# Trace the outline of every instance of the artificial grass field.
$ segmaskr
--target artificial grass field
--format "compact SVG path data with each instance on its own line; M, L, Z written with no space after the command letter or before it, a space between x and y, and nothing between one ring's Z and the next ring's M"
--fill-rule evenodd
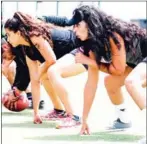
M2 107L2 144L9 144L7 143L16 144L66 144L70 143L75 144L131 144L136 144L139 139L143 137L143 132L145 125L142 126L141 113L137 107L129 96L127 92L123 89L124 94L129 107L130 112L130 116L132 120L133 127L125 131L120 130L116 131L112 131L107 129L106 128L112 120L113 122L114 114L114 108L109 99L107 95L106 91L104 87L103 79L105 75L102 72L100 75L100 79L97 92L96 97L89 116L89 124L91 132L91 136L79 136L80 126L76 128L64 129L55 129L56 124L57 122L50 121L45 121L40 125L33 124L32 119L33 121L33 114L32 110L25 110L22 112L17 113L11 112ZM73 107L74 113L81 116L82 112L83 100L83 91L84 85L86 81L87 74L85 73L78 76L66 79L65 82L70 94L71 103ZM45 110L50 110L53 108L51 103L43 87L41 89L41 94L46 103ZM9 86L5 78L2 78L2 92L6 91L9 87Z

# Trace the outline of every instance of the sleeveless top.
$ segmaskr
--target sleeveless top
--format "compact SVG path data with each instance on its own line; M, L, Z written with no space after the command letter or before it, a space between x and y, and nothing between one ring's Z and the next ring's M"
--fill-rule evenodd
M60 58L74 49L78 47L80 47L81 43L81 41L80 40L76 38L75 34L70 30L56 29L52 29L51 31L51 35L53 43L53 50L55 54L57 59L59 59ZM42 63L46 60L43 57L40 53L38 49L34 46L30 47L25 47L25 51L27 56L32 60L37 60L41 62Z
M133 45L131 46L127 46L129 45L125 44L126 52L126 64L132 68L133 68L139 64L139 63L143 61L143 59L147 57L147 36L145 37L141 37L139 38L135 37L132 39L133 43ZM109 58L110 56L110 59L105 59L103 56L100 61L100 62L107 63L111 64L109 63L111 63L111 54L110 52L106 55L108 55ZM81 48L83 49L85 55L89 56L89 54L88 54L90 50L91 49L85 49L86 47ZM87 47L90 47L90 43L89 46ZM96 51L91 50L94 52ZM126 50L129 49L129 51ZM134 48L131 48L132 47Z

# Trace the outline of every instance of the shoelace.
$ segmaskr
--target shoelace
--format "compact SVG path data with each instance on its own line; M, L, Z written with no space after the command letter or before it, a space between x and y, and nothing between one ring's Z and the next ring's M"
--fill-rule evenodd
M73 120L73 116L69 114L66 114L66 116L63 121L63 125L64 124L68 123L69 124L73 121L76 121L74 120Z
M44 116L47 118L56 118L57 116L57 112L56 114L55 110L53 110L49 112Z

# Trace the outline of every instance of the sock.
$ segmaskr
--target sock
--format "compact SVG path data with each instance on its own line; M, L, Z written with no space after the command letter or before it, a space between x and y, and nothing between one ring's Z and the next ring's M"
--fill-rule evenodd
M116 117L120 119L121 122L125 123L129 123L130 121L128 111L126 108L126 105L123 103L119 105L114 106L116 107Z
M76 115L73 115L73 119L77 121L81 120L80 119L80 117Z
M31 100L32 100L32 93L31 92L27 92L26 94L28 99Z
M62 113L66 113L65 112L64 110L55 109L54 107L54 109L58 114Z

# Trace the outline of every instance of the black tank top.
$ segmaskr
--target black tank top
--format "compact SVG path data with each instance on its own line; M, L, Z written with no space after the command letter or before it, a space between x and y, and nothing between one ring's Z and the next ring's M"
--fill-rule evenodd
M59 59L60 58L74 49L81 46L82 44L80 40L76 38L75 33L74 35L73 31L69 30L58 29L54 29L52 30L51 31L51 35L53 43L53 50L55 54L57 59ZM26 47L25 50L27 56L32 60L37 60L41 62L42 64L45 61L43 57L35 46L31 46L33 47Z

